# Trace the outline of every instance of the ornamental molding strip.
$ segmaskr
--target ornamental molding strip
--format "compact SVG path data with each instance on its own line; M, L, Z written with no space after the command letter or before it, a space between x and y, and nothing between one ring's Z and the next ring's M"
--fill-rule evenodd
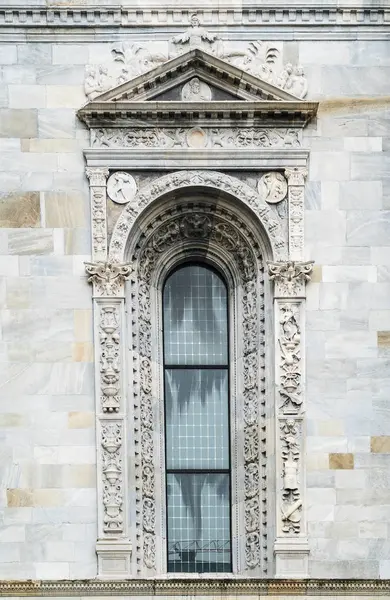
M286 38L288 34L288 27L294 26L294 39L307 39L307 34L314 35L316 39L388 39L390 20L390 10L387 6L379 5L365 6L341 5L335 6L333 2L312 5L302 1L286 4L278 0L268 0L260 6L254 4L243 7L221 6L220 11L205 5L198 6L197 15L206 26L212 29L222 27L228 30L231 37L237 36L242 39L248 31L261 27L262 37L266 39ZM66 36L67 41L108 41L118 31L123 34L137 28L156 28L151 37L164 40L167 27L174 33L183 29L183 23L189 23L194 7L184 5L167 8L154 6L150 8L110 6L31 6L19 6L1 6L0 11L0 41L27 41L27 35L30 40L43 41L57 40ZM146 40L149 34L145 31Z
M288 579L281 580L265 579L214 579L202 580L191 578L173 580L161 579L148 580L142 579L104 581L95 579L85 580L56 580L0 581L0 597L65 597L102 596L119 597L140 596L159 597L189 595L218 596L222 598L227 598L236 594L255 597L265 596L292 597L301 596L332 597L337 600L347 597L390 597L390 580L350 579L310 579L303 581Z

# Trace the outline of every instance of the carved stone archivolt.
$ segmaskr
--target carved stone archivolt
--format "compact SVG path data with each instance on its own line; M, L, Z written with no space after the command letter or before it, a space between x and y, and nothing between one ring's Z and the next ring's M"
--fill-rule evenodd
M201 25L198 17L195 13L190 20L190 25L186 31L162 45L153 41L148 42L147 47L141 43L124 42L114 43L111 49L111 62L98 65L90 65L86 66L85 85L85 93L90 100L118 85L122 84L192 49L199 48L283 90L300 99L306 98L308 89L307 82L302 66L283 62L282 47L280 43L271 43L259 41L252 41L248 43L234 43L221 40L218 35L213 34ZM195 92L189 89L184 100L203 98L210 100L207 89L201 90L201 85L194 84Z
M220 128L216 127L208 128L198 127L199 133L197 140L192 134L193 128L184 127L170 128L135 128L99 128L91 130L91 148L137 148L141 149L150 148L197 148L201 147L210 148L300 148L302 144L301 139L301 132L297 129L279 127L273 128ZM202 138L202 145L199 144L199 134Z
M182 188L208 188L224 192L240 200L252 210L262 225L273 249L273 253L276 258L282 259L287 257L287 247L279 217L261 199L258 193L248 185L236 178L221 172L207 171L180 171L163 176L141 188L131 205L126 205L115 226L110 243L110 255L113 261L122 262L124 255L129 232L138 215L143 210L155 200L161 196Z
M234 263L239 276L240 306L236 309L240 319L239 325L242 339L241 359L237 361L235 380L241 382L242 388L237 389L237 423L243 423L243 433L239 434L241 427L236 430L236 436L242 435L242 445L237 444L237 455L233 461L244 474L245 485L243 490L236 484L236 506L242 507L243 513L238 522L243 522L243 530L237 538L244 540L240 570L261 574L267 573L267 532L265 410L264 382L265 376L263 265L258 244L243 222L224 208L201 204L188 206L180 204L162 214L144 230L148 233L141 246L135 241L136 251L132 259L135 265L134 284L136 301L133 307L133 322L137 324L137 335L134 347L133 388L140 391L134 407L135 468L138 494L137 505L142 508L137 519L138 559L142 573L142 562L150 574L156 573L160 549L157 541L162 533L156 517L158 504L164 503L155 484L160 468L155 442L157 430L161 431L161 423L156 427L159 418L153 396L157 394L153 374L153 364L161 362L153 349L153 328L152 285L168 254L175 250L195 249L203 253L211 247Z

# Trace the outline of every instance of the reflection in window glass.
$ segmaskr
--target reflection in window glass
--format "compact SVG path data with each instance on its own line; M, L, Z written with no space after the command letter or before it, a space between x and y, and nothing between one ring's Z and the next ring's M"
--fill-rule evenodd
M203 265L187 265L178 269L167 279L164 290L164 339L166 444L168 572L231 572L230 461L229 438L229 396L227 292L225 284L217 273Z

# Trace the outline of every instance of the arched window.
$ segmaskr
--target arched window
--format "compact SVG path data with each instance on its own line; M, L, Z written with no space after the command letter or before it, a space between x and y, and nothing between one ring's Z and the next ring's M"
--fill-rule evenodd
M167 572L228 572L232 571L231 532L231 469L229 399L228 295L226 284L218 273L206 264L183 264L167 277L163 292L164 375L165 399L165 438L167 529Z

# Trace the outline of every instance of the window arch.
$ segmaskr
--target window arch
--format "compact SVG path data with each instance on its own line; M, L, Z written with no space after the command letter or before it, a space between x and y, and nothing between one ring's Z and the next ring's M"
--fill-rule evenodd
M230 313L229 317L230 383L231 486L229 519L231 524L230 547L230 565L218 569L232 572L235 576L264 576L267 572L269 551L267 546L266 443L265 433L266 421L265 405L264 284L264 263L259 238L248 220L242 219L238 211L218 200L218 205L208 202L176 202L151 214L153 219L140 224L141 235L135 239L129 253L135 266L129 301L132 307L133 336L131 353L133 364L129 393L133 403L131 414L134 435L131 443L134 450L134 511L130 517L133 529L135 572L140 576L173 575L185 572L169 564L167 537L168 527L167 518L166 453L164 399L164 340L163 332L165 283L186 265L202 265L228 289ZM195 557L188 553L186 558L187 565ZM213 573L209 562L205 572ZM191 366L201 367L200 361Z
M221 276L205 264L183 264L167 277L163 291L163 309L165 428L165 466L167 525L167 572L231 572L231 461L229 426L230 421L228 319L228 298L227 287Z

